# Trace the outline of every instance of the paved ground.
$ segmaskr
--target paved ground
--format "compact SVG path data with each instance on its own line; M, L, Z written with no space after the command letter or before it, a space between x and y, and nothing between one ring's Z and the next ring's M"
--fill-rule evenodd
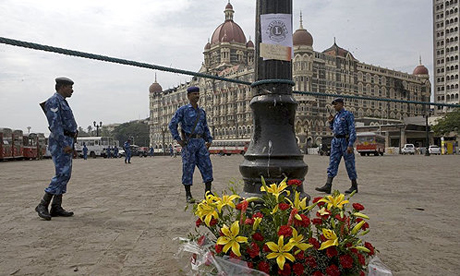
M184 211L184 192L180 182L180 158L159 157L149 158L134 157L131 165L125 165L121 159L106 159L74 160L74 170L67 194L64 198L64 207L77 213L73 218L54 218L50 221L40 220L34 210L53 174L52 160L8 162L0 162L0 270L1 275L181 275L181 265L174 258L178 245L172 238L185 236L194 229L194 219L190 211ZM419 275L459 275L460 215L457 199L460 191L460 156L388 156L379 157L356 157L361 192L352 199L366 206L365 213L370 216L371 232L367 239L381 251L377 254L392 270L394 275L406 276ZM220 157L212 156L215 170L215 188L219 193L231 181L240 179L238 165L243 161L241 156ZM305 190L313 197L320 196L313 188L324 183L328 158L305 154L305 161L309 166ZM342 191L350 186L342 163L339 173L333 186ZM201 197L203 189L198 173L195 173L196 184L192 190L196 197Z

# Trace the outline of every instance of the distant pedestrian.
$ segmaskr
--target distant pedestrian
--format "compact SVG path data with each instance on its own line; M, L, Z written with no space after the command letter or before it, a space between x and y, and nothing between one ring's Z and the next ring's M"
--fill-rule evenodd
M82 148L83 156L84 160L87 160L88 149L85 142L84 144L83 142L83 150Z
M66 217L73 216L74 212L68 212L62 208L62 196L67 190L67 185L70 179L72 170L72 158L75 153L74 148L78 133L77 129L77 125L70 107L65 98L71 97L73 93L73 86L74 82L70 79L65 77L56 78L55 88L56 92L45 102L41 104L47 118L49 126L51 132L49 136L49 147L55 168L55 175L46 189L42 200L35 209L39 216L46 220L51 220L51 217L61 216ZM47 210L52 198L51 208L50 211Z
M131 140L129 139L124 143L123 148L125 152L125 163L126 163L130 164L131 162L130 163L131 157L131 146L130 144Z
M149 148L149 153L150 157L153 157L154 155L154 148L152 147Z
M208 128L205 111L198 106L199 94L199 87L188 87L187 94L189 104L180 107L175 113L169 124L169 128L174 139L181 145L182 161L183 165L182 172L182 184L184 185L186 193L186 201L193 204L195 201L192 196L190 188L193 184L193 174L196 166L198 166L205 184L205 194L211 191L213 177L212 164L210 158L210 154L208 150L211 145L213 139ZM178 128L179 124L181 127L181 135L179 135Z
M333 178L337 175L338 167L342 157L344 157L346 170L347 170L348 176L352 183L352 187L344 192L347 193L358 192L357 175L355 166L354 143L356 139L356 134L354 118L353 114L344 108L344 100L341 98L337 98L331 102L336 112L335 116L330 115L329 120L330 127L334 134L331 144L330 162L327 171L327 181L325 185L315 189L318 191L330 194L331 192Z
M111 148L109 145L106 150L107 158L111 158Z
M115 145L114 148L114 158L118 158L119 156L119 151L118 146Z
M174 155L174 151L172 145L169 146L170 157L173 157Z

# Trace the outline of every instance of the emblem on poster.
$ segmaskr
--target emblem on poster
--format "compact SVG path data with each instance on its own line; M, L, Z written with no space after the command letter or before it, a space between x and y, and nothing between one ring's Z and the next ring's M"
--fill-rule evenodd
M261 23L262 37L260 45L260 55L264 60L273 59L277 60L290 61L292 56L293 43L292 40L292 14L265 14L261 16Z

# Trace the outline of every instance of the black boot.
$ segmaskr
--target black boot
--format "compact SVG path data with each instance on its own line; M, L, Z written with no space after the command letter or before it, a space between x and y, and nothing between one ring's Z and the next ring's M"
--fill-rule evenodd
M186 193L186 202L191 204L195 203L195 199L192 196L190 188L191 188L191 185L184 185Z
M349 194L355 191L355 193L358 193L358 187L357 180L355 179L350 181L352 182L352 186L349 188L351 189L346 190L345 193L348 194Z
M74 215L74 213L73 212L69 212L63 209L62 206L62 194L60 195L54 195L53 201L51 205L50 215L53 217L61 216L64 217L69 217Z
M323 192L328 194L332 193L331 192L333 177L328 177L327 180L326 184L324 186L315 188L316 191Z
M211 195L215 195L211 192L212 182L206 182L205 185L205 199L207 194L208 194L208 191Z
M45 192L45 194L41 200L41 202L36 206L35 211L38 213L39 217L40 217L46 220L51 220L51 215L49 214L48 207L53 196L54 195Z

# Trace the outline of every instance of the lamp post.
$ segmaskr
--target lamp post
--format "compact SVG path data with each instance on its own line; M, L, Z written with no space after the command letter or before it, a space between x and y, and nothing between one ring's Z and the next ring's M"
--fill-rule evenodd
M429 139L429 128L428 119L430 116L431 110L430 112L429 105L427 108L427 105L424 105L424 115L425 119L426 135L426 149L425 156L430 156L429 147L430 142Z
M99 122L99 124L96 123L96 121L93 121L94 128L95 126L96 128L96 133L97 131L96 135L98 138L99 134L99 128L103 127L102 126L102 122Z
M166 128L164 127L161 128L162 136L162 141L163 155L166 155L165 142L165 138Z
M283 40L289 44L288 39L292 39L292 0L287 1L267 0L258 0L256 14L256 48L255 71L255 81L252 85L253 97L250 103L253 114L254 129L249 147L239 168L244 180L244 187L241 197L261 196L261 175L269 183L279 182L285 178L303 180L309 167L303 162L303 157L297 145L294 131L295 115L297 103L292 96L292 67L290 55L292 48L271 44L266 38L266 34L275 41ZM282 59L277 56L267 58L270 49L274 50ZM302 197L310 198L303 190L303 184L298 189ZM281 20L274 19L281 15ZM266 26L266 29L262 29L262 25ZM261 40L264 34L264 41Z

